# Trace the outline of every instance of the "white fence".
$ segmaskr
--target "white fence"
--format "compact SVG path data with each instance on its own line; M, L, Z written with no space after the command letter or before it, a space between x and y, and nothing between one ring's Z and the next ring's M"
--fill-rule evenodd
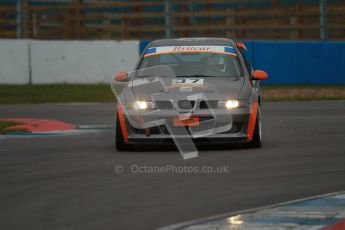
M109 83L115 72L122 71L129 71L134 67L139 55L139 41L57 41L19 40L0 40L0 84L23 84L31 82L35 84L62 83Z
M28 42L24 40L0 40L0 84L21 84L28 83L29 79L29 67Z

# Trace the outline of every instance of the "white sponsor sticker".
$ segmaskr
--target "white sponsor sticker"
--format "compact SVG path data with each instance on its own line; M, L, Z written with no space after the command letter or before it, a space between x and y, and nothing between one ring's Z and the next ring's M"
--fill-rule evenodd
M192 92L192 87L181 87L180 90L180 92Z

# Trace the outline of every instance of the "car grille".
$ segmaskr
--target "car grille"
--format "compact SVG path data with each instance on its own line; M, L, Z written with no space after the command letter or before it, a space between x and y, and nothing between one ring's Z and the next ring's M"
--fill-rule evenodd
M181 100L177 102L177 105L179 109L184 110L192 110L194 107L196 102L194 101L185 100Z
M158 108L158 109L163 110L168 110L173 109L173 106L171 102L169 101L157 101L155 102Z
M181 110L191 110L195 107L196 101L182 100L181 100L177 102L177 108ZM218 104L218 100L207 100L209 101L202 100L204 101L200 101L198 107L200 109L216 109ZM171 101L157 101L155 102L158 109L163 110L169 110L173 109L173 105Z
M209 108L215 109L217 108L218 102L217 100L210 100L206 101L200 101L199 108L200 109L211 109Z

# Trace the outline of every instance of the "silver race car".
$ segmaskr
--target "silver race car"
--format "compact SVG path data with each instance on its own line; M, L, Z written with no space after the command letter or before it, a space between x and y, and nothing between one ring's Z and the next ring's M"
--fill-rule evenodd
M118 99L116 122L116 137L115 141L117 150L127 150L132 148L134 144L172 144L177 141L191 141L196 144L231 143L244 143L249 146L256 147L261 147L261 98L259 81L268 78L268 74L261 70L253 70L245 55L246 49L244 44L230 39L220 38L183 38L179 39L169 39L155 40L147 46L132 72L120 72L115 75L113 89Z

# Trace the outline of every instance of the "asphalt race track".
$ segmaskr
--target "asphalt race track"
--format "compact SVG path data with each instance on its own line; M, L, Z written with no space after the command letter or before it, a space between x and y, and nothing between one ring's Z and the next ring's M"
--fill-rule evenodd
M264 124L263 130L264 142L262 149L220 148L219 146L200 150L198 159L184 161L177 152L148 149L138 152L115 152L114 147L114 137L113 120L115 112L115 104L78 104L4 105L0 106L0 117L50 118L81 125L107 125L96 132L74 135L34 137L0 137L0 229L151 229L179 222L221 213L257 207L304 197L345 190L345 101L324 101L322 102L276 102L264 103L263 108ZM179 166L220 166L225 164L230 166L230 173L225 174L187 173L175 173L135 174L128 170L132 164L152 166L174 165ZM126 168L122 174L114 172L115 165L122 165Z

